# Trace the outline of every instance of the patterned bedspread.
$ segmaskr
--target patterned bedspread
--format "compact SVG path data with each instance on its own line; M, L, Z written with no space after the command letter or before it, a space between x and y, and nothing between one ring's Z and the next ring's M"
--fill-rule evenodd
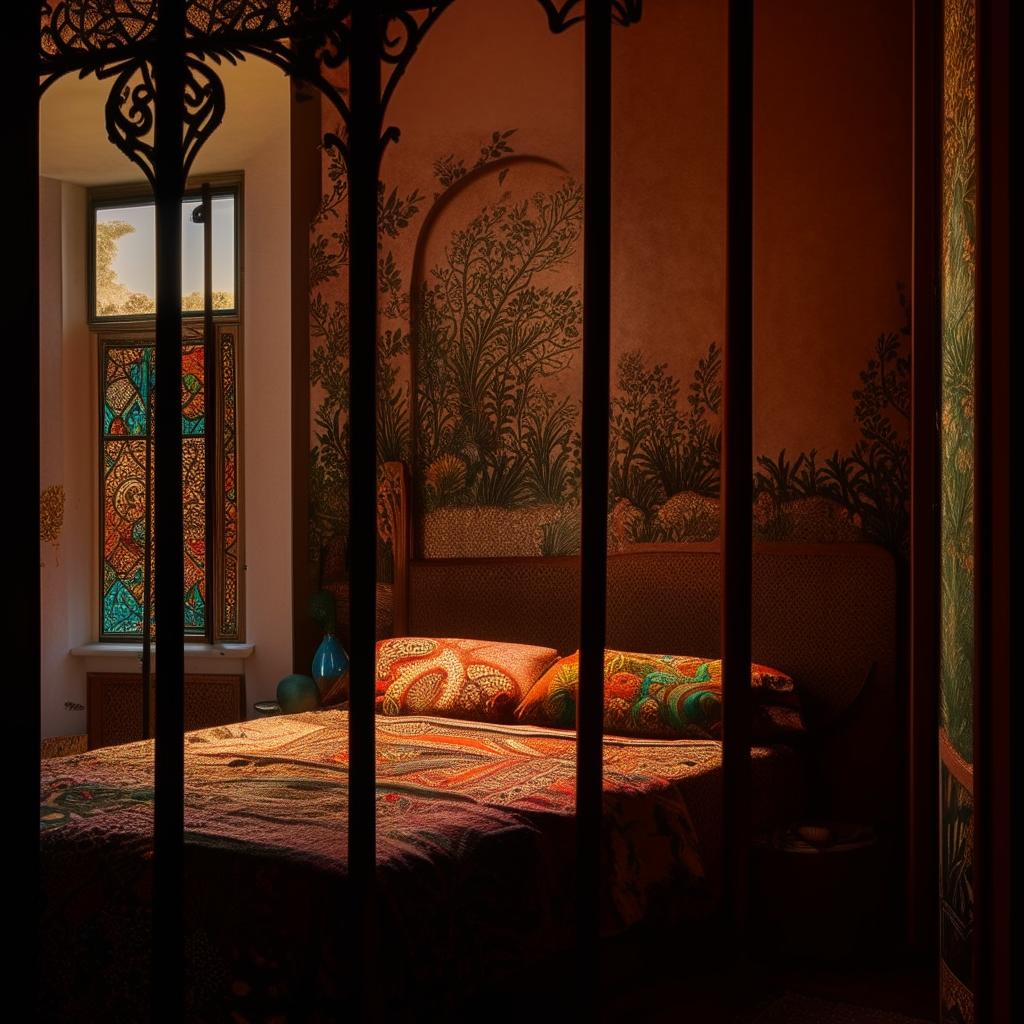
M573 735L534 727L495 726L422 717L377 719L377 778L379 943L378 970L395 1002L439 988L428 981L440 975L463 993L521 958L526 950L565 948L571 938L575 752ZM186 912L192 1015L197 1020L326 1020L322 1009L345 992L347 714L340 710L268 718L186 735ZM145 1018L152 816L152 743L134 743L43 763L40 816L44 897L43 955L50 983L43 995L45 1019L128 1020ZM642 919L703 913L710 895L687 797L688 781L705 787L699 816L709 820L707 783L717 775L721 748L714 742L608 739L605 746L605 931L615 933ZM754 762L772 763L773 752L758 749Z

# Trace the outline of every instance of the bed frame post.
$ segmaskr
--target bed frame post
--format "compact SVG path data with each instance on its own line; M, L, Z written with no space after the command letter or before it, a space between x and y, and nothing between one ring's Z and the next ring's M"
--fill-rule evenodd
M184 756L184 605L181 408L182 336L181 307L181 207L184 185L184 148L183 141L185 0L161 0L154 71L156 80L154 173L157 294L154 397L155 455L155 553L156 691L153 909L153 1020L184 1019Z
M350 328L350 638L351 649L349 734L348 857L356 956L354 976L359 979L359 1014L364 1019L370 1016L369 1002L373 987L368 975L373 963L374 878L376 851L375 818L375 703L374 682L377 521L376 414L378 187L381 120L380 71L381 20L375 0L355 0L351 17L350 104L348 151L350 256L349 276Z
M603 690L606 617L610 298L611 204L611 0L589 1L585 21L585 147L584 210L582 484L580 671L577 713L577 773L576 786L578 883L577 902L579 993L596 1000L599 991L595 983L599 951L603 725Z
M723 746L724 910L732 938L742 940L746 930L751 819L750 714L752 507L752 165L753 134L753 0L730 0L728 34L727 204L727 315L723 375L723 417L721 494L722 600L720 617L723 689Z

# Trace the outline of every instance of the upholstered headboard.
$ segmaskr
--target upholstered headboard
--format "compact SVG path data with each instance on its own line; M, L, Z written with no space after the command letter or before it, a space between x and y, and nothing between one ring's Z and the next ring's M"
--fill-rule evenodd
M756 545L753 560L752 658L791 673L800 688L830 812L888 817L897 807L896 594L894 563L887 551L869 544L787 545ZM547 645L567 654L578 647L579 562L573 557L412 560L408 566L408 634L498 639ZM608 555L608 646L630 651L719 655L720 556L715 545L658 545Z

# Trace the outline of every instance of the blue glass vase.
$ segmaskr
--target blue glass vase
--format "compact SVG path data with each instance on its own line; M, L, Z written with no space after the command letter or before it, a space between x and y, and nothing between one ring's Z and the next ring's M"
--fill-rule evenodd
M344 699L349 667L349 658L343 647L333 633L326 633L315 653L312 664L312 675L319 689L322 704L336 703Z

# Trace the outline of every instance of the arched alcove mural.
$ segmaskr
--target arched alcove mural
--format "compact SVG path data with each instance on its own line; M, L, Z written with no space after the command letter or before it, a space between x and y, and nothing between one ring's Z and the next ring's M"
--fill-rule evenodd
M755 381L754 527L759 540L874 541L904 558L907 553L909 317L900 283L908 279L909 255L904 170L909 163L899 104L882 98L909 93L909 72L899 61L909 26L904 14L879 7L851 19L796 3L778 18L759 21L758 133ZM615 132L612 291L612 443L608 530L611 550L637 543L714 539L718 530L721 353L724 335L724 8L682 4L658 6L614 41L619 87L613 96ZM433 28L392 101L402 141L384 152L382 250L386 274L381 305L380 457L414 463L414 535L419 553L436 556L481 553L557 554L577 551L577 516L566 506L507 493L468 494L458 481L474 477L465 457L434 467L449 511L435 516L422 467L405 439L417 437L410 372L416 347L412 278L437 266L414 267L420 234L456 178L477 166L532 153L557 162L577 181L582 177L582 53L576 38L553 39L528 8L455 7ZM343 399L323 359L344 328L339 276L314 285L311 555L315 563L344 518ZM338 270L337 219L314 230L314 279ZM798 40L807 43L807 67L771 59ZM338 195L340 166L326 166L324 198ZM862 59L882 46L894 56L884 64ZM830 39L829 59L810 44L822 32ZM437 231L439 255L460 225ZM644 128L655 104L664 130ZM324 128L337 129L337 116L325 109ZM871 132L851 132L847 126L871 121ZM814 387L798 383L813 365ZM506 184L516 190L517 172L510 166ZM443 453L427 451L429 465Z
M561 165L535 156L509 156L477 169L452 184L424 221L414 260L411 294L411 367L413 375L412 460L418 550L426 557L570 553L578 548L580 361L582 329L582 187ZM567 541L553 535L558 528L569 531Z

